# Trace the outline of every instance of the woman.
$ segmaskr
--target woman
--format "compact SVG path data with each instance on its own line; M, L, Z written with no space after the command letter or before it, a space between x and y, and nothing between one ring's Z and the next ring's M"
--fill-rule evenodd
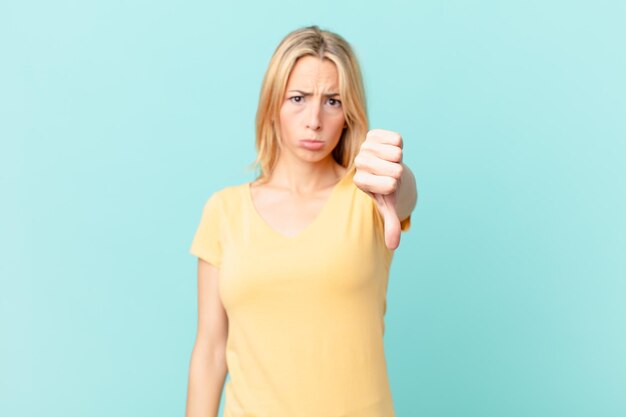
M383 345L387 281L393 252L399 241L400 230L408 230L417 195L414 177L402 160L402 138L396 132L368 129L364 92L358 63L350 46L342 37L314 26L296 30L285 37L274 52L263 82L257 114L256 143L261 174L254 182L225 187L208 197L190 250L198 259L198 333L191 358L186 417L217 416L222 389L226 388L224 417L395 417L386 368Z

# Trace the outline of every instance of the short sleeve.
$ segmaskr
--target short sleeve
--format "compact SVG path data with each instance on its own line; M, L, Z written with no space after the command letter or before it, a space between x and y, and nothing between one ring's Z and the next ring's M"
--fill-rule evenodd
M190 253L208 262L217 267L221 266L222 251L220 226L223 221L223 214L218 193L214 193L209 197L204 206L199 224L195 233L190 249Z
M400 222L401 226L401 232L405 232L409 230L411 225L411 215L408 216L408 217Z

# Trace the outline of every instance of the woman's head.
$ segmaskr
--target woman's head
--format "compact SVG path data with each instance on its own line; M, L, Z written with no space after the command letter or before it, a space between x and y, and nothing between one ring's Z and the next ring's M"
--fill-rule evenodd
M361 144L365 138L368 127L365 96L360 68L350 45L340 35L311 26L296 30L288 34L277 47L271 59L262 84L256 120L256 145L258 154L254 165L260 166L259 180L264 181L269 178L284 147L286 136L297 135L288 139L321 139L333 144L332 157L336 162L350 169ZM316 108L311 98L300 93L311 93L324 98ZM320 121L313 115L319 111ZM317 127L318 122L326 125Z

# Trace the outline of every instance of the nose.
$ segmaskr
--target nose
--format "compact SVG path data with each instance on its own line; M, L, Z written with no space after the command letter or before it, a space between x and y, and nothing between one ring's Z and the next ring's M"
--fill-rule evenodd
M321 107L320 103L316 100L312 100L309 106L309 112L307 120L307 128L314 130L319 130L321 127L321 117L320 110L321 112Z

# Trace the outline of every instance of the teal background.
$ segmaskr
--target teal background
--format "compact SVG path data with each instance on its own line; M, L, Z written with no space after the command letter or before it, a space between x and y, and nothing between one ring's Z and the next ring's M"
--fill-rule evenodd
M365 77L371 126L400 132L405 139L404 160L415 173L420 195L411 226L395 256L389 284L385 344L397 417L430 416L529 417L626 416L626 269L625 254L626 56L626 6L620 1L450 1L373 3L324 1L308 2L74 1L7 1L0 4L0 171L1 175L0 416L184 416L189 359L196 331L196 259L187 253L206 198L216 189L254 178L244 167L254 160L254 117L261 80L272 51L286 32L311 23L344 35L356 49Z

